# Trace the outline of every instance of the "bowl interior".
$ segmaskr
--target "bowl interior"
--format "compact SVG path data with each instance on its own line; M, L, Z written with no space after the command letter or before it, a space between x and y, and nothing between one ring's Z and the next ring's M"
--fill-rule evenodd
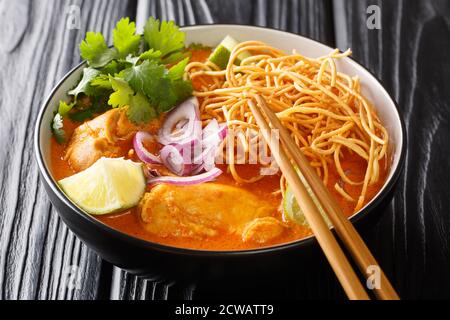
M290 53L294 48L298 52L309 57L319 57L327 54L333 49L320 43L304 37L281 31L257 27L234 25L207 25L203 26L193 26L183 28L187 36L187 43L199 43L209 46L216 46L228 34L239 41L252 40L259 40ZM367 206L378 196L389 183L398 167L404 142L401 121L394 102L386 91L374 76L363 67L351 59L345 58L336 62L338 71L357 76L361 79L361 85L364 95L371 100L388 132L390 137L390 158L391 164L387 179L383 187ZM46 100L40 122L37 129L38 137L38 147L42 156L43 164L47 169L50 173L50 140L52 135L50 125L52 118L60 100L69 100L66 92L73 88L81 76L84 63L73 69L55 88ZM365 208L354 214L356 215Z

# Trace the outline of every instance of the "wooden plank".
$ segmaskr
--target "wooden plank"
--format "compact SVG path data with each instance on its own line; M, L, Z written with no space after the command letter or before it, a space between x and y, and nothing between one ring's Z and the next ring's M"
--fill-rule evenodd
M258 25L286 30L308 36L334 46L334 38L331 9L331 2L325 0L317 1L284 0L278 1L259 0L249 1L230 0L226 1L216 0L167 0L149 1L143 0L138 2L137 23L141 28L149 16L154 16L161 19L172 19L181 25L212 23L232 23ZM308 277L299 277L294 283L283 281L278 277L264 281L243 282L239 279L222 279L215 283L174 283L154 282L132 276L116 268L113 272L115 276L112 286L111 297L115 299L189 299L239 297L283 298L302 297L344 297L332 271L322 256L316 256L317 265L302 266L302 270Z
M80 61L77 45L87 30L101 31L109 35L114 24L123 15L133 16L134 11L130 1L38 1L17 0L12 3L4 1L0 2L0 16L5 27L0 30L0 67L2 74L0 81L0 117L2 121L0 136L4 147L0 149L0 251L0 299L92 299L101 295L99 285L102 263L99 257L85 246L68 231L49 202L39 178L33 150L33 131L37 113L44 98L59 79L72 67ZM68 29L67 20L70 7L73 13L81 12L80 29ZM79 285L71 286L67 284L77 284L78 279Z
M333 4L337 46L342 49L349 47L353 49L355 59L367 67L379 77L398 102L399 108L407 127L408 137L408 148L405 174L398 187L395 199L383 219L367 237L370 246L392 279L402 298L450 298L450 243L450 198L446 195L450 187L450 163L448 159L450 148L448 141L450 130L448 121L450 113L448 83L450 82L448 53L450 49L450 3L444 0L430 1L409 1L405 0L385 1L335 0ZM377 5L380 11L381 29L369 30L366 25L368 5Z
M235 23L262 26L289 31L312 38L332 46L334 46L334 38L331 7L331 2L327 1L316 1L282 0L276 1L266 0L248 1L244 2L237 0L230 0L228 1L209 1L208 4L215 23Z

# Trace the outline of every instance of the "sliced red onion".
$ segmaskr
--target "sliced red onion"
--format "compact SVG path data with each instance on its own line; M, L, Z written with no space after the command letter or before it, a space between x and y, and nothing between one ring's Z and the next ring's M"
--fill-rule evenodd
M161 160L160 157L155 155L151 153L144 147L143 142L143 141L148 140L155 140L154 136L148 133L143 131L138 131L135 135L133 139L133 145L134 149L136 152L139 159L145 163L152 164L161 164Z
M227 134L227 128L226 124L219 124L216 119L212 119L203 130L200 118L198 102L197 97L192 97L182 103L169 113L158 135L159 142L166 146L161 151L161 160L171 171L180 176L198 173L205 170L208 171L215 167L214 161L217 149ZM200 138L202 141L199 145Z
M173 177L169 176L159 177L152 178L148 180L148 184L152 185L161 183L166 184L180 185L182 186L198 184L208 182L213 180L219 176L222 172L219 168L214 168L207 172L198 175L185 177Z
M218 145L209 145L211 146L204 147L202 152L194 158L193 163L197 165L201 165L202 169L204 169L208 171L215 166L215 159L218 148ZM199 170L201 169L197 168L195 168Z
M194 138L200 138L202 131L199 110L198 101L196 97L192 97L182 103L169 113L162 127L159 132L159 142L165 145L171 144L183 143Z
M202 146L199 140L195 138L191 141L181 144L175 144L169 145L176 148L181 156L185 165L190 165L192 166L186 168L186 170L189 170L189 168L192 170L196 168L198 164L194 162L194 160L198 154L201 154L202 150ZM189 175L193 173L191 172L185 171L187 172L183 175Z
M197 175L204 171L207 171L205 170L204 169L204 165L203 163L198 165L197 165L192 169L191 174L192 176Z
M202 143L204 148L211 148L209 147L214 146L218 147L220 144L225 138L227 134L228 130L226 124L218 124L216 120L214 118L214 121L212 121L204 128L202 136Z
M145 176L150 177L157 177L161 176L158 171L154 168L150 168L145 166L144 169Z
M219 124L219 129L218 133L220 138L223 140L226 138L228 132L228 128L226 123L223 123Z
M179 143L169 144L176 147L184 157L186 162L189 158L191 161L194 156L195 156L194 152L198 150L201 146L200 140L197 138L193 138L192 140L188 140L182 143Z
M191 163L191 159L184 159L182 152L183 151L176 146L172 145L165 145L161 150L160 154L163 164L170 170L174 173L179 176L185 176L191 173L193 166Z
M219 123L218 122L214 117L205 127L203 130L203 134L202 132L203 137L207 136L214 133L218 131L219 127Z
M209 171L215 167L215 160L218 148L218 146L214 146L207 150L203 160L204 162L203 166L205 171Z
M190 120L184 119L186 120L182 120L175 125L176 129L183 129L185 126L189 121Z
M212 119L208 124L203 130L202 137L203 141L207 140L209 137L218 135L217 136L222 140L226 138L227 132L228 129L226 123L221 123L220 125L216 119Z
M196 157L194 163L198 164L201 163L203 164L202 169L205 169L207 171L211 170L215 165L214 161L219 147L221 143L227 135L227 128L226 124L219 124L215 118L203 129L202 139L203 137L202 144L203 150L200 156Z

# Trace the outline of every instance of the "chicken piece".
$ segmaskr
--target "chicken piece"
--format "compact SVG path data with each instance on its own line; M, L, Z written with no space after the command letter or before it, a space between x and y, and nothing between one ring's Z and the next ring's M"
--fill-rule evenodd
M191 186L158 185L145 195L140 205L140 215L145 228L150 233L163 237L171 236L199 238L212 237L218 235L221 231L230 234L236 234L241 236L248 223L258 218L269 217L277 208L243 189L231 186L213 183L204 183ZM262 239L257 237L252 233L247 231L249 241L256 237L258 242ZM278 229L274 229L277 237L280 233ZM266 229L265 233L269 234L272 230ZM266 239L271 237L267 234Z
M248 223L244 229L242 233L242 238L244 242L252 241L258 243L266 243L270 241L275 239L283 234L285 227L283 223L273 217L265 217L261 218L257 218Z
M124 156L128 150L122 150L117 142L130 140L138 130L144 130L152 132L156 132L158 125L157 121L141 126L136 125L128 120L126 113L126 109L121 108L119 109L112 109L93 119L84 123L76 128L70 140L66 151L65 158L76 172L81 171L89 167L102 156L107 157L117 157Z

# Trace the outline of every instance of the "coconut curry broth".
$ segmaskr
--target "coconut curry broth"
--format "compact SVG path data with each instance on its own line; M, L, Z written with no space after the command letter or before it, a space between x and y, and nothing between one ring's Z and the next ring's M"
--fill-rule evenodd
M254 248L290 242L307 236L312 233L307 227L296 225L290 222L283 222L286 227L283 233L274 239L263 243L252 241L244 242L241 235L228 232L224 229L214 236L196 237L167 235L158 235L147 231L140 216L140 211L138 207L119 213L93 217L113 228L138 238L159 243L180 247L215 250L234 250ZM225 166L219 165L223 172L215 183L237 187L246 190L275 208L271 215L280 221L283 221L281 210L282 197L278 191L280 175L267 176L255 183L241 185L237 183L227 171ZM75 174L69 163L65 158L66 146L60 145L52 137L51 148L51 167L54 178L58 180ZM364 177L366 163L357 156L348 154L345 161L342 165L351 179L360 180ZM352 215L355 204L344 199L333 187L336 182L340 182L340 178L334 167L330 165L328 188L341 205L346 216ZM381 188L386 176L386 164L381 169L381 173L379 182L369 187L367 194L366 201L370 201ZM139 161L132 149L132 144L129 140L120 144L121 153L116 156L124 156L134 161ZM244 178L256 175L259 169L258 165L237 165L238 171ZM345 185L345 190L353 197L358 197L360 188ZM65 127L73 129L80 125L65 119ZM147 192L152 191L149 186Z
M267 176L252 184L239 185L227 171L226 166L218 165L223 172L218 178L215 184L237 187L249 192L254 197L258 198L273 209L269 214L285 225L284 231L278 236L263 243L255 241L243 241L242 233L232 232L223 228L213 235L199 237L195 236L175 235L168 233L159 234L148 232L140 215L140 208L136 207L121 213L97 216L95 218L113 228L135 237L154 242L180 247L213 250L233 250L246 249L285 243L306 237L312 233L309 228L284 221L282 215L282 197L279 189L280 175ZM53 137L51 143L51 167L54 178L59 180L72 175L76 173L67 156L68 145L59 145ZM342 166L352 180L363 180L366 168L366 162L355 154L346 154ZM339 202L346 216L352 216L355 204L344 199L334 188L335 183L343 183L333 165L329 165L329 178L327 187ZM129 138L118 142L114 153L108 156L113 157L123 156L134 161L139 161L133 149L131 139ZM380 169L380 181L368 187L366 203L372 199L382 186L385 180L387 172L387 162ZM255 176L259 170L259 165L236 165L241 176L246 177ZM210 50L194 50L191 61L203 61L210 55ZM69 138L76 128L82 125L64 118L64 127ZM350 186L346 184L344 188L349 195L355 198L359 196L360 186ZM157 152L160 146L154 144L145 146L152 152ZM152 134L163 120L163 118L153 122ZM201 85L193 82L194 87ZM151 187L147 187L147 192L151 191ZM205 205L211 207L213 203Z

